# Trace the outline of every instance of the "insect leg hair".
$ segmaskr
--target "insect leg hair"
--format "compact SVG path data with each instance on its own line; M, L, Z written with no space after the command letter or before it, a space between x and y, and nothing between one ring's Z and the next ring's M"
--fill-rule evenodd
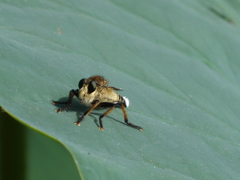
M99 121L100 127L99 125L98 129L103 130L105 129L103 129L102 120L103 116L104 117L112 111L115 107L115 105L113 105L113 106L109 108L106 112L99 117Z
M79 126L80 126L80 122L84 119L84 117L88 115L93 109L99 105L99 101L95 101L89 109L78 119L79 120L74 123L75 124Z
M72 89L69 93L68 100L65 102L53 101L52 99L52 104L67 104L65 107L54 110L59 113L64 110L68 109L71 105L72 103L72 99L74 95L77 96L78 96L78 90L74 90Z
M142 128L133 124L129 122L128 121L127 115L126 112L124 105L125 104L121 104L120 107L121 107L124 118L125 123L128 125L141 131L144 130Z

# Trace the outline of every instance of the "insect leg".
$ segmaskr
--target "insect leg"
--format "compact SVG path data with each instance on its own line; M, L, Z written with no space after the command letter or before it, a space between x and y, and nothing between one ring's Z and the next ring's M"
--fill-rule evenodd
M67 104L65 107L54 110L59 113L64 110L68 109L71 105L72 103L72 99L74 95L77 96L78 96L78 90L73 90L73 89L69 92L69 96L67 101L65 102L53 101L52 99L52 104Z
M99 101L95 101L89 109L78 119L79 120L74 123L75 124L79 126L80 126L80 122L84 119L84 117L88 115L93 109L99 105Z
M103 130L104 130L102 123L102 118L106 116L108 114L115 108L114 105L103 114L99 117L99 121L100 125L98 128L98 129Z
M124 118L125 123L128 125L141 131L144 130L142 128L133 124L129 122L128 121L127 115L125 109L124 105L122 104L120 105L121 107Z

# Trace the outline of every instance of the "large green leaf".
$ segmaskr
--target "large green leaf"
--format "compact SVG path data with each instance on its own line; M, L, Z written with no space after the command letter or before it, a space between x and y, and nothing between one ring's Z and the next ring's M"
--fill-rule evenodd
M239 3L224 1L176 1L154 0L146 1L122 0L102 1L98 0L42 1L33 0L16 2L4 1L0 2L0 60L1 66L0 77L0 104L11 116L31 128L43 133L60 142L69 150L73 157L82 179L238 179L240 174L239 151L240 128L239 121L240 114L239 107L240 101L239 80L240 76L239 25ZM101 74L110 80L110 85L123 88L121 94L130 98L131 104L127 111L130 122L143 127L143 133L119 123L123 119L120 110L116 110L103 120L105 131L99 131L95 122L103 111L95 111L82 122L80 127L73 124L85 109L75 101L73 107L59 115L52 110L56 107L50 104L50 100L65 100L70 89L76 89L79 79L94 74Z

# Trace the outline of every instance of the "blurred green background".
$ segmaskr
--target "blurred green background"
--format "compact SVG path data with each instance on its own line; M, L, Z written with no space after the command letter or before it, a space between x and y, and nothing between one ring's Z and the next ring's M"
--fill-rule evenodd
M240 85L239 17L240 1L186 0L176 1L152 0L148 1L124 0L74 0L66 1L60 0L6 1L2 0L0 6L0 105L3 109L1 115L1 179L153 179L240 179L239 151L240 127L239 123ZM127 110L129 121L143 127L143 133L122 124L123 118L118 108L103 119L104 131L98 131L96 123L99 117L104 111L95 111L85 118L80 127L73 124L86 109L75 98L71 109L60 114L54 113L55 106L50 103L51 100L66 100L69 90L77 88L78 80L96 74L102 75L110 81L110 85L124 89L120 94L130 99L130 106Z
M43 179L68 179L70 176L70 179L79 179L76 167L72 158L69 153L62 145L55 141L21 124L15 120L5 113L1 113L1 119L0 123L1 127L1 135L0 133L1 141L1 179L34 179L38 180Z

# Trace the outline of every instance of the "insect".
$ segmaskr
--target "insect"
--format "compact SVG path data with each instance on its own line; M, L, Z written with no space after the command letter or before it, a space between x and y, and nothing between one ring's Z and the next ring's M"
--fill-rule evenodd
M99 116L99 122L100 126L97 129L104 130L102 122L102 118L106 116L108 114L116 107L117 107L121 108L123 115L125 123L129 126L139 130L141 131L144 130L140 127L133 124L128 121L128 119L125 108L129 106L129 101L126 97L122 97L114 91L121 91L121 89L109 86L108 87L108 82L104 77L96 75L95 75L86 79L84 78L79 81L78 85L79 89L74 90L74 89L70 90L68 100L65 102L52 101L52 104L66 104L66 106L62 108L56 109L55 111L59 113L64 110L68 109L71 105L72 103L72 99L75 95L80 101L80 103L90 107L74 124L80 126L80 123L84 118L86 116L95 108L109 108L106 112Z

